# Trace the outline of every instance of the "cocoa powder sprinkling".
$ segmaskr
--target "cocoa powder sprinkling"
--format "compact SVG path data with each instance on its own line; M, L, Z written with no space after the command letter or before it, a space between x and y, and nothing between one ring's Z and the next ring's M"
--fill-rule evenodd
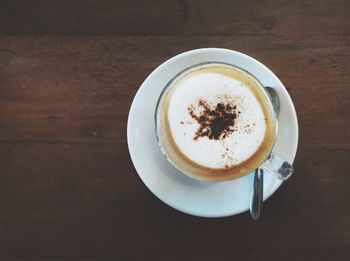
M234 124L237 117L239 113L236 106L229 103L225 103L221 102L211 107L205 100L201 99L196 106L190 106L188 109L190 116L200 125L194 136L194 141L202 137L208 137L209 139L222 140L229 136L230 134L234 132ZM196 107L201 109L200 113L196 113Z

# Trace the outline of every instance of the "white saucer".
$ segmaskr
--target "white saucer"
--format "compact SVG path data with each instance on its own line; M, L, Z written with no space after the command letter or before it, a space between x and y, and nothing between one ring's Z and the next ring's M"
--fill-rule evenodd
M144 183L154 195L170 206L178 210L192 215L206 217L221 217L233 215L243 212L249 209L253 178L252 173L236 180L216 183L198 181L188 177L177 170L169 163L161 152L156 139L154 121L154 111L159 95L169 80L185 68L195 64L211 61L223 62L235 65L247 70L257 77L265 86L270 86L276 89L280 97L281 107L279 118L279 131L274 152L292 163L295 157L298 143L298 125L296 113L291 99L287 91L281 82L268 68L258 61L244 54L231 50L215 48L206 48L194 50L180 54L163 63L151 73L143 83L135 96L129 113L127 131L127 136L130 155L137 172ZM264 200L271 196L281 184L281 181L269 174L264 174Z

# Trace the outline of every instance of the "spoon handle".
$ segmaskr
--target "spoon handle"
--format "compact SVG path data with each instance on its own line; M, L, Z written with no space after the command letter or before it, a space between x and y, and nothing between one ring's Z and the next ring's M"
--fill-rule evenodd
M263 189L264 171L262 168L258 168L255 170L254 183L251 198L250 211L251 215L254 220L257 220L260 216L262 210L263 196Z

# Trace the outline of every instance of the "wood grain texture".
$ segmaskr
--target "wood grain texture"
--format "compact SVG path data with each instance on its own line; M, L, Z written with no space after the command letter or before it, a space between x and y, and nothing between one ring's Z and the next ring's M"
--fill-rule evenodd
M106 0L70 1L0 1L0 125L0 261L147 260L310 260L350 260L350 72L350 38L349 1L243 1L196 1L190 0L168 1L153 0L147 1ZM299 147L295 164L295 175L265 203L262 218L256 222L246 213L233 217L217 219L198 218L183 214L167 206L150 193L138 177L128 154L126 138L127 114L134 95L142 82L153 69L169 58L181 52L199 47L222 47L237 50L253 56L271 68L288 88L297 110L300 129Z
M157 200L144 186L133 169L132 164L128 158L126 145L93 144L7 143L0 147L2 171L0 186L0 199L1 249L2 257L12 257L7 260L136 260L146 258L173 260L188 259L215 260L234 257L240 260L267 260L271 259L296 260L347 260L350 239L349 226L349 202L350 194L348 173L343 170L350 168L348 155L341 151L324 151L317 149L300 150L295 163L296 175L265 203L263 215L259 222L254 222L247 213L232 217L220 219L206 219L189 216L176 211Z
M127 114L133 97L141 83L154 68L167 59L179 53L190 49L207 46L217 46L241 51L247 53L263 62L275 72L288 88L295 103L300 123L300 148L350 149L350 87L348 62L350 58L350 36L336 37L292 37L250 36L230 37L226 36L181 38L165 36L155 37L51 37L5 37L0 42L0 66L3 84L0 90L1 121L0 126L0 141L21 141L115 143L124 142Z
M300 1L280 0L265 0L261 1L245 0L228 1L224 0L179 0L175 1L151 0L63 0L59 1L49 0L37 0L33 1L19 0L2 0L0 6L0 34L13 35L47 34L74 35L214 35L277 35L281 34L296 35L343 35L349 33L350 23L348 16L350 9L350 2L346 0L321 1L311 0Z

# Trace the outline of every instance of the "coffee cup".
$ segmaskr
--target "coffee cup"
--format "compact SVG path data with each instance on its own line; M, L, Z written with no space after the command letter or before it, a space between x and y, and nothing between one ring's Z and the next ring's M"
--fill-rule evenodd
M215 182L231 180L248 174L258 168L262 168L282 180L288 179L293 171L292 165L272 152L278 131L278 121L270 95L258 79L249 72L235 65L213 61L194 65L181 71L167 83L159 97L155 112L156 134L160 148L170 163L184 174L195 179Z

